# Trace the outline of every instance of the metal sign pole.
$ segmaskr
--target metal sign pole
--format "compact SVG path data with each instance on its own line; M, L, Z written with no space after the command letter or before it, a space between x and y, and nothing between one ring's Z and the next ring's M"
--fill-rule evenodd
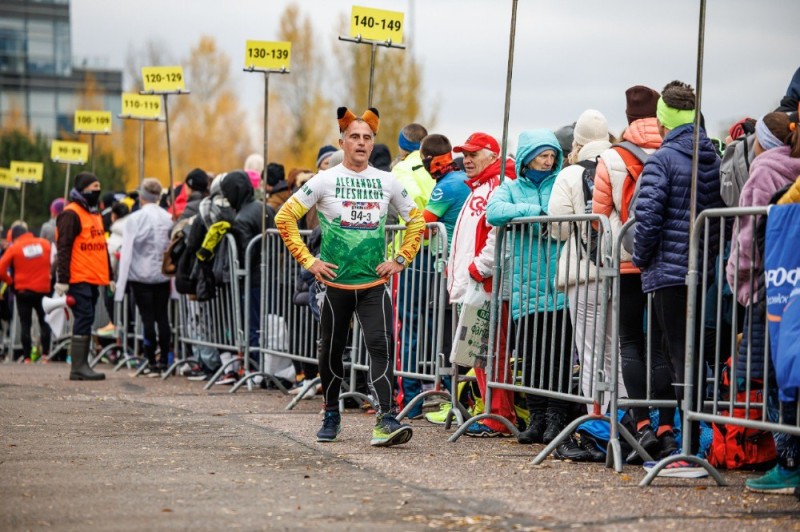
M367 44L371 46L370 76L368 98L368 107L373 107L374 80L375 62L377 46L384 46L388 48L406 49L405 45L394 44L391 40L383 41L377 41L362 39L360 35L355 38L339 36L338 39L344 41L360 44Z
M95 174L95 139L96 135L92 133L91 135L90 133L91 139L91 153L92 169L92 173Z
M516 26L516 19L518 0L512 0L512 11L509 44L505 99L503 126L501 149L501 161L504 162L508 151L508 129L510 113L510 104L512 79ZM505 172L501 170L500 178L502 183L505 176ZM501 168L506 168L502 164Z
M139 161L139 187L140 189L144 178L144 120L139 120Z
M4 228L5 227L4 223L5 219L6 204L7 200L8 188L4 188L4 192L2 204L2 210L0 216L0 228Z
M170 134L168 110L168 95L163 93L163 101L166 130L166 135L168 154L169 180L170 202L173 219L176 219L175 200L175 196L171 150Z
M71 166L70 163L66 163L65 187L64 190L64 200L67 201L68 199L69 186L70 174L70 170Z
M26 185L27 184L23 181L21 184L21 189L20 210L20 214L19 218L20 220L24 220L25 197Z

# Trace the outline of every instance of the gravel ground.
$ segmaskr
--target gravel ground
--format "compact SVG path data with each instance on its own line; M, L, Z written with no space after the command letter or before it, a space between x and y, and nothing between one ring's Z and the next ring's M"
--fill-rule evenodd
M0 364L0 530L206 530L233 529L420 530L433 528L467 530L550 530L582 527L601 530L680 529L725 530L800 530L800 504L794 497L751 494L742 489L748 473L725 473L729 487L716 487L712 480L657 479L651 488L638 488L644 470L629 465L621 475L596 464L577 464L549 460L537 467L530 463L539 446L525 447L509 439L475 440L467 438L448 444L445 429L414 420L414 438L408 445L385 449L371 448L368 443L374 418L355 410L345 413L339 442L319 445L314 438L320 420L318 400L304 401L293 411L284 410L289 398L273 391L240 391L232 396L224 385L205 393L201 384L176 377L166 380L132 377L126 370L109 373L107 381L90 383L69 382L67 365L53 363L44 365Z

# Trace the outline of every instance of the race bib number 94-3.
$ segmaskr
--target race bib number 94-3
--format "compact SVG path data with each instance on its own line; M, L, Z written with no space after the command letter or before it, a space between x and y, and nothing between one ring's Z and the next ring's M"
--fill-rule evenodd
M379 202L344 201L342 204L342 209L340 227L346 229L369 230L375 229L379 226L381 209Z

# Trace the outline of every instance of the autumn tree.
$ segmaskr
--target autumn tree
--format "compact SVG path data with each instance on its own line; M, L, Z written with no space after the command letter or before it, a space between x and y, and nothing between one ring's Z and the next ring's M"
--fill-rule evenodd
M302 16L298 4L290 4L282 14L279 25L279 40L292 42L291 73L287 75L272 76L269 88L276 87L270 102L270 151L268 156L271 161L279 161L289 169L295 167L315 168L317 151L323 145L333 143L336 138L334 115L335 106L322 89L329 85L322 52L319 45L319 36L308 15Z

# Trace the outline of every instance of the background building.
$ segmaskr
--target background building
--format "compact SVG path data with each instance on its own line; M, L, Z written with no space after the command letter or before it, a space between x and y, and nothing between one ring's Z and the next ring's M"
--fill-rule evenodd
M114 118L119 111L122 88L122 71L73 64L71 52L70 0L1 0L0 5L0 126L7 126L11 120L21 120L17 125L50 137L73 132L74 111L81 106L81 99L90 93L96 100L96 110L109 110ZM119 128L119 120L115 118L114 128Z

